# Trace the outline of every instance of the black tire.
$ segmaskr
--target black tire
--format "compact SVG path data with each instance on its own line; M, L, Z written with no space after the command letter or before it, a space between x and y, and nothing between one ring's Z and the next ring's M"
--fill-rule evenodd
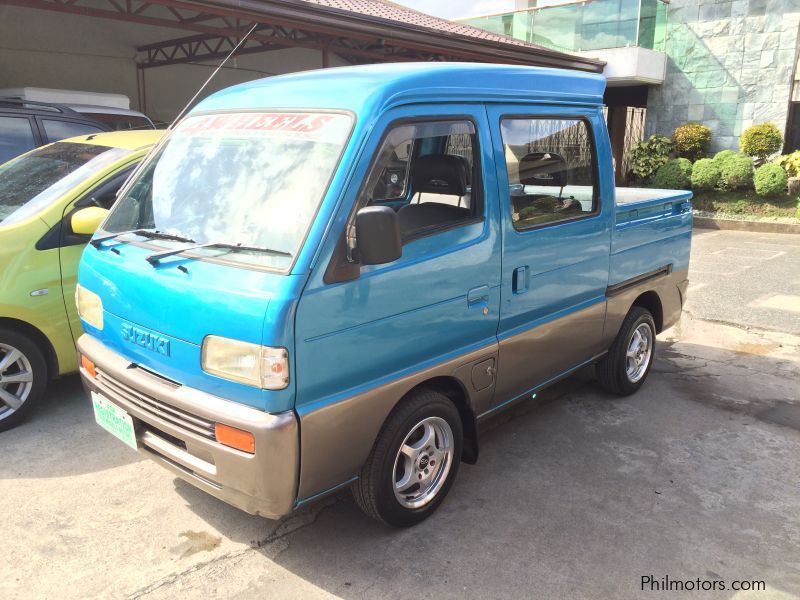
M0 392L0 432L13 428L27 418L33 408L42 400L47 384L49 375L46 360L41 350L36 343L22 333L10 329L0 328L0 365L10 353L9 348L13 348L21 354L25 362L30 365L32 379L30 387L26 393L21 392L23 383L10 383L3 384L3 377L19 375L22 370L20 366L23 361L19 359L5 366L6 372L0 371L0 389L7 394L17 397L24 395L24 400L20 406L12 409L7 395L5 401Z
M359 478L352 486L353 495L357 504L365 514L377 520L396 527L407 527L420 522L432 514L443 501L456 477L460 463L463 438L462 424L458 410L446 396L433 390L422 389L413 393L399 404L388 417L362 470ZM448 461L449 468L439 476L444 480L423 506L414 509L403 505L395 494L395 479L397 475L395 464L400 449L407 437L422 427L427 418L434 423L446 422L452 434L452 458ZM429 465L423 453L414 466ZM437 432L437 442L441 444L440 434ZM444 461L440 461L439 468L443 470Z
M601 386L607 391L615 395L625 396L633 394L644 384L650 371L655 354L656 327L651 313L643 308L634 305L627 315L608 353L596 364L595 369L596 376ZM633 382L628 374L627 352L635 331L642 326L649 327L651 344L649 356L643 373Z

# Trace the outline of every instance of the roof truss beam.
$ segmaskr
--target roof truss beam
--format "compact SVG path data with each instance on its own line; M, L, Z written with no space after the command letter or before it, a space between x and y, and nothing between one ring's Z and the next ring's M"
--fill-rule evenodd
M350 12L322 7L311 3L280 3L267 0L207 0L201 3L195 0L0 0L0 4L177 29L207 36L203 45L196 39L193 46L181 38L165 41L161 49L146 48L143 66L151 67L216 57L231 45L231 40L239 40L254 22L260 24L241 51L247 53L290 47L307 48L339 54L354 62L398 60L460 60L568 67L597 72L602 70L602 63L541 48L522 47L512 44L506 46L480 39L448 34L441 35Z

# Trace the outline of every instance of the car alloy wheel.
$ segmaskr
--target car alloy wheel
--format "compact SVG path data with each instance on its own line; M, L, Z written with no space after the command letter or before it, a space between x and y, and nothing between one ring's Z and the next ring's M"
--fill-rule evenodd
M20 410L30 395L33 388L33 371L30 360L19 349L7 344L0 343L0 420L6 419Z

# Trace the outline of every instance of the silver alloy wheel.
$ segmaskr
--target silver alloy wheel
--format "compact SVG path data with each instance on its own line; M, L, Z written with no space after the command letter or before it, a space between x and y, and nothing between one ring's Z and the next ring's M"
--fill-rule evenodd
M644 375L650 362L653 346L653 331L647 323L641 323L634 331L627 348L626 355L626 373L628 380L632 383L637 383Z
M28 398L33 387L33 373L30 361L21 351L14 347L0 342L0 420L7 418L19 410Z
M454 441L452 429L445 419L438 417L428 417L416 424L405 437L394 462L394 495L403 507L416 510L432 501L444 485L452 465L454 453Z

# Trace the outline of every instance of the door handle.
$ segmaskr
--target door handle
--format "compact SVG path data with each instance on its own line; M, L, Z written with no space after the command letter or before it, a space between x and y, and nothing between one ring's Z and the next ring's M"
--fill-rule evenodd
M528 287L527 280L527 267L523 266L515 269L512 276L512 290L514 294L521 294L527 291Z
M467 293L467 301L468 307L474 307L478 305L488 305L490 293L490 289L488 285L483 285L470 289Z

